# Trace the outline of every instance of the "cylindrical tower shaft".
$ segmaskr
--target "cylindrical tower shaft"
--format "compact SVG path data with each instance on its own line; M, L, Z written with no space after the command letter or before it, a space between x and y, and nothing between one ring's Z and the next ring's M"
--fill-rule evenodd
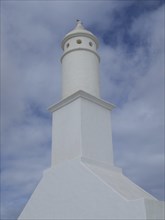
M62 98L65 98L78 91L82 90L90 94L99 98L100 97L99 84L99 63L100 59L98 53L97 55L98 42L97 38L90 32L84 29L81 22L77 20L77 25L75 29L67 34L64 38L62 42L62 47L64 51L61 59L62 67Z

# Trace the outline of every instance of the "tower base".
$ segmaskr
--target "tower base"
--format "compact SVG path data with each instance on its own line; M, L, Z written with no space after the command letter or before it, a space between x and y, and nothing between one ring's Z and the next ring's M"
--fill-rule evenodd
M45 171L42 179L35 190L19 218L19 220L30 220L47 219L51 220L60 219L105 219L126 219L149 220L153 219L154 220L163 219L163 202L160 202L132 182L121 173L121 171L114 168L108 168L104 166L85 159L77 158L67 161L66 161Z
M158 220L163 219L163 208L164 203L159 201L136 185L123 175L121 169L114 166L113 159L113 151L112 142L110 113L115 106L82 91L79 91L55 105L51 106L49 110L53 113L52 144L52 164L51 168L45 171L42 179L36 188L20 216L18 220L42 220L77 219L107 219L154 220Z

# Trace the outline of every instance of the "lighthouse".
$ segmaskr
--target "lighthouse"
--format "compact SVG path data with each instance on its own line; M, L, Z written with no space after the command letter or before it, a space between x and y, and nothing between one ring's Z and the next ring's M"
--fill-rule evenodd
M68 33L64 38L61 45L64 52L61 58L62 68L62 97L64 98L74 93L79 90L81 90L99 98L100 98L99 83L99 66L100 58L97 52L97 49L99 45L96 37L90 32L84 29L82 22L79 20L77 20L77 24L74 30Z
M62 97L60 102L49 107L49 110L52 114L52 140L51 167L44 171L43 176L30 198L18 219L21 220L27 220L49 219L53 220L68 219L81 219L85 220L94 219L121 219L154 220L163 219L164 214L163 211L164 204L138 186L122 174L121 168L116 167L114 163L111 120L111 112L115 107L112 103L108 103L100 98L99 76L99 66L100 58L97 51L99 44L96 36L89 31L85 29L81 21L77 20L76 27L64 37L61 44L63 51L61 59L62 71Z

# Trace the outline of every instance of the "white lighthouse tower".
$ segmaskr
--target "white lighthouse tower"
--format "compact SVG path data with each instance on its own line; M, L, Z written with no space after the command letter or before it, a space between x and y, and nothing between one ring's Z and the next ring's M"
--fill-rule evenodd
M90 32L84 29L83 25L82 25L81 21L77 20L77 25L75 29L67 34L64 38L62 42L62 49L65 51L61 59L62 65L62 97L64 98L80 90L84 91L99 98L100 97L99 84L99 63L100 59L98 53L97 55L98 42L97 38Z
M121 219L156 220L163 219L163 202L158 201L157 199L139 187L122 174L122 170L114 165L113 156L112 136L111 125L111 112L115 105L106 102L100 99L99 82L99 63L100 59L97 53L98 41L94 35L83 27L82 23L78 20L75 29L67 34L62 41L62 47L64 51L61 59L62 67L62 100L48 109L52 112L53 121L52 122L52 158L51 167L43 173L43 177L36 188L20 216L19 220L39 220L81 219Z

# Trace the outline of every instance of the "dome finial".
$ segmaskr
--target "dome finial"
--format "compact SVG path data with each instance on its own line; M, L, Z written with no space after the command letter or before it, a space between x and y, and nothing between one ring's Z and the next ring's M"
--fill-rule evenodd
M84 29L82 21L80 19L76 19L77 25L76 24L76 29Z
M77 24L79 23L83 24L82 23L80 19L76 19Z

